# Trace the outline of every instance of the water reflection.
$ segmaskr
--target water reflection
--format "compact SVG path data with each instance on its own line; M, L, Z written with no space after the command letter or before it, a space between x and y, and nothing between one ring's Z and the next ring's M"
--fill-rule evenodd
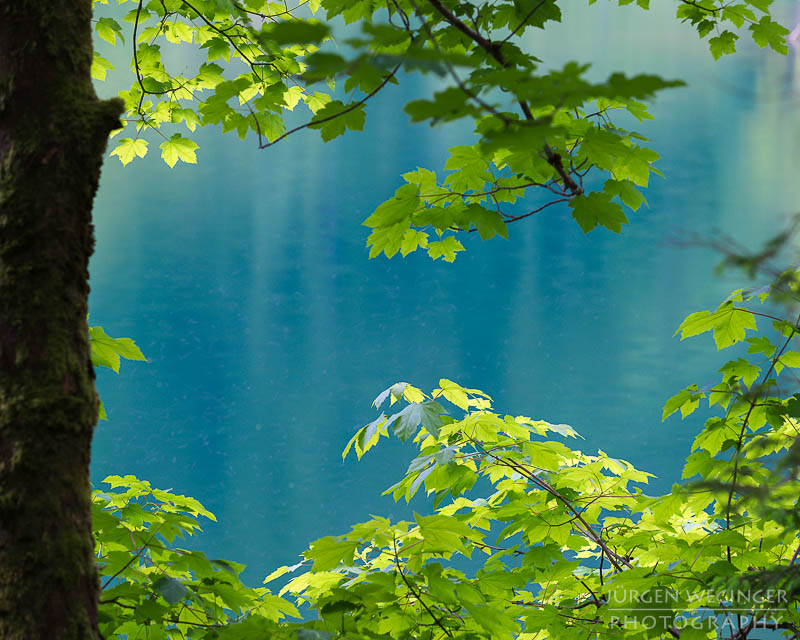
M666 245L662 239L674 231L718 228L755 242L772 234L782 215L795 211L798 198L796 61L751 49L715 64L689 27L663 13L594 5L568 8L564 26L530 35L528 45L549 64L592 58L596 75L621 70L686 78L691 86L666 94L655 107L656 122L640 126L663 156L659 166L668 178L654 180L647 194L650 208L635 215L622 236L600 230L585 237L563 207L514 226L510 241L468 239L469 250L452 265L429 262L425 257L368 261L360 222L401 183L399 175L419 165L440 170L448 149L470 135L466 127L410 127L398 107L403 97L420 93L434 79L414 77L373 101L365 131L323 146L314 132L304 132L265 152L211 131L200 134L199 166L167 169L155 157L123 169L112 159L105 170L97 205L98 250L93 262L92 322L105 325L110 334L134 336L152 362L125 366L120 376L102 374L99 385L112 419L97 431L93 468L96 481L110 473L133 473L203 500L224 524L210 528L203 545L212 554L247 562L253 583L277 564L290 563L312 537L339 532L371 513L402 515L408 511L377 495L404 471L409 453L393 442L359 464L342 464L338 454L354 428L372 419L371 398L391 382L404 379L429 389L443 376L492 392L500 409L572 424L587 437L586 450L601 448L657 473L659 490L677 480L677 461L686 453L697 422L660 421L662 400L690 382L705 382L724 360L706 339L679 343L671 334L686 313L713 305L732 285L710 277L715 257Z

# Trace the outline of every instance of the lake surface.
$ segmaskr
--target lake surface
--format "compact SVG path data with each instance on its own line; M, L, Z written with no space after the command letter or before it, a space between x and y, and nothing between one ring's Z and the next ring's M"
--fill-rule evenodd
M302 132L265 151L211 129L200 134L199 165L168 168L154 155L124 168L113 157L107 161L96 204L97 250L92 262L91 320L115 337L134 337L150 363L124 362L119 376L103 369L97 382L110 417L96 432L92 472L95 484L109 474L132 474L199 499L220 518L195 545L210 555L248 563L246 579L255 585L277 565L294 563L311 539L342 532L373 514L408 517L410 510L379 493L400 478L413 452L392 441L362 459L342 463L340 452L356 428L375 418L370 401L392 382L404 380L430 391L442 376L491 393L498 411L569 423L585 437L584 451L602 449L657 474L650 491L663 491L676 481L701 418L660 420L663 401L689 383L710 381L729 354L717 354L709 337L679 342L672 333L686 314L713 306L742 280L711 275L718 258L708 251L678 247L667 238L719 229L753 246L777 230L800 203L800 70L794 50L785 58L742 41L742 53L715 63L692 29L665 12L568 3L564 23L529 35L526 45L549 64L593 60L594 74L647 72L686 80L690 86L665 93L652 108L656 121L637 126L662 156L658 166L667 179L654 178L646 194L650 207L635 214L620 236L599 229L585 237L564 206L511 226L510 240L468 238L455 264L433 263L424 255L368 260L362 221L403 182L399 175L418 166L441 170L449 147L472 140L468 127L411 126L400 106L429 89L437 80L413 75L370 102L365 130L323 145L317 132ZM776 11L788 24L795 20L793 3L784 2ZM410 508L424 511L431 507L418 495Z

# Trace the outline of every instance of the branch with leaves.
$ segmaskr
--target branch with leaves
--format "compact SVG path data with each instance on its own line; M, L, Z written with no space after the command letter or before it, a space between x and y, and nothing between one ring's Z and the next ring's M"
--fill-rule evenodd
M778 380L800 368L798 317L785 321L777 311L755 311L791 280L783 277L771 287L734 291L714 310L690 314L678 329L682 339L711 332L718 349L748 343L748 357L731 360L720 369L721 381L700 389L694 384L666 401L664 419L679 410L685 419L705 400L722 413L706 420L683 467L684 482L660 497L644 493L650 475L602 451L592 455L567 445L581 436L570 426L495 411L490 395L443 378L429 394L403 381L385 390L372 403L381 414L356 432L343 452L360 458L391 434L418 449L403 478L385 491L398 500L428 494L434 512L401 523L377 516L343 534L314 541L296 566L278 568L264 582L290 579L277 593L245 587L237 577L244 567L173 546L177 537L199 531L198 516L214 518L198 501L159 490L131 476L106 478L112 488L94 492L94 520L98 558L105 581L101 628L105 637L137 635L144 624L169 636L204 640L248 637L373 639L383 633L422 640L465 637L510 640L545 634L594 634L632 640L643 636L681 638L718 632L725 640L745 639L760 628L796 638L800 627L800 521L796 507L800 496L800 396L795 375L779 387ZM95 327L96 364L119 367L119 357L140 356L132 341L111 338ZM757 321L771 320L772 330L759 332ZM303 621L300 611L314 608L317 617Z
M466 118L474 122L479 142L452 148L442 186L464 197L449 199L423 216L416 205L397 207L398 193L368 218L370 255L404 255L423 248L431 258L451 260L464 248L457 234L477 230L483 239L507 235L506 222L522 220L554 204L566 206L585 233L601 226L617 233L646 200L640 190L647 186L659 155L643 145L643 136L613 124L611 113L630 114L641 121L650 117L643 102L679 83L654 76L613 74L603 81L591 82L584 77L588 65L573 63L551 70L543 61L549 53L523 47L525 32L562 19L558 0L533 0L529 3L445 2L438 0L309 0L290 7L263 0L195 2L191 0L122 0L136 4L124 19L133 24L132 50L135 79L130 89L121 93L129 110L128 123L136 132L119 139L113 152L124 164L148 154L150 133L161 137L161 155L168 164L196 162L197 145L190 136L198 126L220 125L223 132L235 131L242 139L253 135L262 149L308 129L319 130L324 142L364 127L368 102L378 93L410 72L433 73L450 79L451 84L408 102L404 109L413 122L444 123ZM701 0L678 3L676 18L692 25L716 57L734 52L739 29L747 29L755 43L785 54L788 31L771 18L767 1L750 0L737 4ZM514 192L521 208L504 211L495 197L481 203L478 196L497 187L492 174L504 173L527 184ZM205 58L193 74L170 70L171 49L198 45ZM112 44L122 40L124 30L113 18L100 17L96 24L100 37ZM302 103L312 113L304 124L287 129L284 116ZM339 17L355 26L342 34L351 53L342 54L332 21ZM93 66L95 77L102 80L113 66L98 53ZM548 204L537 195L543 184L560 192ZM396 212L388 218L378 213L388 207ZM468 162L461 162L464 148L470 148ZM325 21L311 17L323 10ZM587 192L586 184L601 185Z

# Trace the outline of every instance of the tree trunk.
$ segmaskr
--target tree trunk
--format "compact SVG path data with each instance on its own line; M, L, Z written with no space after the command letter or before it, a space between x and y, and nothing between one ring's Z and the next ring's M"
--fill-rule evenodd
M97 101L89 74L92 57L91 0L0 0L0 640L98 639L96 618L99 587L93 552L89 476L90 446L98 409L87 332L88 263L93 247L92 206L109 131L120 126L121 101Z

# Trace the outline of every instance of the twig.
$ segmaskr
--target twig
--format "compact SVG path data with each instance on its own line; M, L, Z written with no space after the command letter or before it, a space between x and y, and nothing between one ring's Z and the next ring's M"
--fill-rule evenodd
M540 0L540 2L532 9L529 12L507 37L502 40L502 44L506 42L516 34L528 21L533 15L547 0Z
M474 41L499 63L504 68L510 65L502 53L501 46L505 41L499 43L488 40L479 33L473 30L460 20L438 0L429 0L431 4L444 19ZM584 189L571 178L564 167L561 156L545 142L544 147L545 160L555 169L565 186L574 197L584 194ZM533 123L537 122L525 100L519 100L518 103L526 119ZM506 124L510 122L506 118Z
M743 421L734 455L734 466L731 483L731 487L728 493L726 509L726 528L730 528L731 507L734 493L736 488L736 483L738 475L739 465L744 436L751 415L756 403L755 397L750 403L750 406ZM795 321L794 326L783 344L774 357L769 368L762 378L764 381L768 380L781 356L796 333L796 328L800 320L800 314ZM727 558L730 563L731 557L730 545L727 548Z
M394 554L396 564L399 575L408 588L417 600L425 609L431 617L436 625L449 637L452 638L452 633L443 624L440 619L436 617L422 598L420 593L414 590L407 578L401 567L397 550L396 538L393 538Z
M313 119L284 133L273 141L265 144L259 143L259 149L267 148L277 143L292 134L305 128L332 120L341 116L361 106L380 91L398 71L401 65L397 64L381 83L380 85L362 99L337 113L327 117L315 120Z

